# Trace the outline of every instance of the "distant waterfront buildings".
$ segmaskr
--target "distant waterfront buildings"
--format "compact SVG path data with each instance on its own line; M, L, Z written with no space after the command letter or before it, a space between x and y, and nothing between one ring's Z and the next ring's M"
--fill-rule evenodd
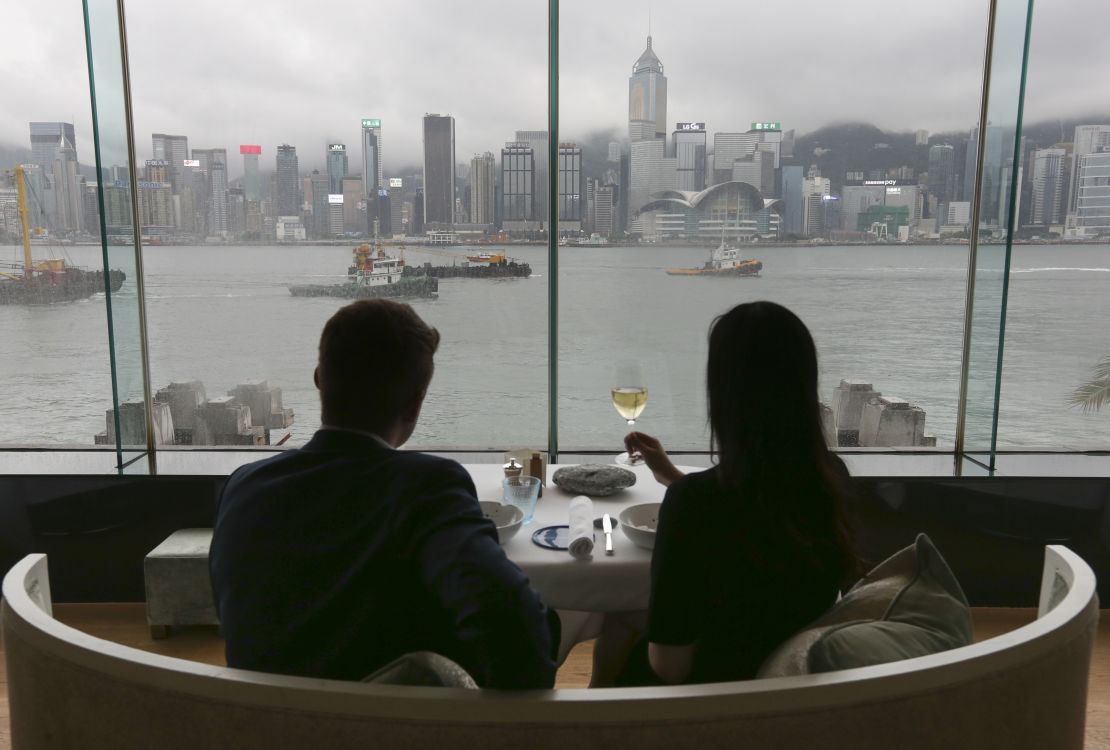
M295 147L287 144L282 144L277 148L276 158L275 213L279 216L293 216L300 215L301 205L300 191L298 187L298 178L299 172L298 159Z
M454 225L456 183L455 170L455 121L451 115L426 114L423 119L424 176L423 221L424 225L449 226Z
M1079 183L1079 163L1081 158L1086 155L1098 152L1103 149L1110 150L1110 125L1084 125L1075 127L1073 139L1072 160L1070 173L1068 197L1066 210L1068 214L1074 214L1077 209L1077 203Z
M345 145L341 143L328 144L326 155L326 167L329 183L329 192L334 193L343 192L343 181L348 175L348 159Z

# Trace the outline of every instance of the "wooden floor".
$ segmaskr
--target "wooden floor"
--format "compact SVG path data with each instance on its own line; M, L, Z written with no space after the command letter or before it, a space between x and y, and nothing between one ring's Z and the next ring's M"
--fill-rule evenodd
M213 664L224 665L223 643L213 628L194 628L175 633L171 638L157 641L151 639L146 626L144 604L55 604L55 616L62 621L95 636L151 652ZM1103 610L1092 665L1088 706L1086 750L1110 750L1110 610ZM1035 613L1032 609L974 609L976 640L981 640L1016 628L1032 620ZM556 687L585 687L589 680L592 643L583 643L574 649L558 673ZM0 643L0 750L10 750L8 701L4 651Z

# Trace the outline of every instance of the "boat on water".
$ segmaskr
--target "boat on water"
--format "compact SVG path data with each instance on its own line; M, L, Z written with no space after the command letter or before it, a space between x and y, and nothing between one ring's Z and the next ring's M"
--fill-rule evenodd
M593 233L587 238L578 238L574 239L562 238L559 244L563 246L584 247L600 247L609 245L608 239L597 233Z
M378 243L363 243L352 250L352 262L347 271L347 283L328 285L295 285L288 287L293 297L334 297L354 299L385 297L412 297L433 298L438 296L438 279L430 276L409 276L405 274L405 262L402 256L390 256Z
M32 255L26 196L26 182L23 167L18 164L14 170L18 199L18 214L20 218L23 253L23 263L0 263L0 304L15 304L36 305L81 300L109 290L115 292L120 289L126 277L122 270L110 270L106 279L103 270L91 270L67 264L62 258L52 258L34 262Z
M754 259L742 259L738 250L722 240L719 246L711 252L710 257L701 268L674 268L666 269L667 275L696 276L706 275L713 276L758 276L763 266L761 261Z

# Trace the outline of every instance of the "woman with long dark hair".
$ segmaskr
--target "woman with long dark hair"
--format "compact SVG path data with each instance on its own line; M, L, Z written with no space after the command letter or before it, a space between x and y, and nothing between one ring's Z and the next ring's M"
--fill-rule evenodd
M668 487L660 512L652 565L652 592L645 633L620 672L617 684L639 684L726 681L753 678L763 660L782 642L832 605L841 589L857 572L843 507L848 475L843 463L827 447L821 426L816 349L808 329L796 315L774 302L741 303L715 320L710 329L707 374L708 412L716 467L686 476L674 466L657 439L635 431L625 438L629 451L640 451L657 479ZM611 643L601 645L612 656ZM595 676L595 685L608 681Z

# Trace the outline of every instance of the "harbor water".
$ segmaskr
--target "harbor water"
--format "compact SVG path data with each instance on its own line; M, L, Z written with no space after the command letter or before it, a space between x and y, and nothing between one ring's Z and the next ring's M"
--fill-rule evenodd
M764 263L760 278L668 276L665 268L701 265L707 249L649 245L641 247L565 247L559 249L558 408L560 450L617 448L627 427L610 402L612 386L644 385L650 395L636 428L659 435L673 449L700 450L708 447L703 386L707 328L714 317L740 302L767 298L791 307L811 327L818 344L822 378L820 394L826 402L841 379L865 380L885 395L901 397L927 411L926 432L950 447L955 433L967 268L967 246L750 247L743 253ZM290 443L304 442L319 424L318 401L312 378L318 336L324 322L346 299L291 297L288 285L343 283L351 249L343 246L164 246L144 249L151 370L156 389L174 381L202 379L211 398L242 382L263 379L283 390L284 405L296 411ZM522 279L441 278L438 299L412 299L413 307L443 335L435 376L411 447L473 449L546 445L548 415L548 268L546 247L510 247L508 254L532 264L533 276ZM1110 408L1086 414L1068 404L1069 395L1110 351L1110 246L1020 246L1014 247L998 434L1002 447L1110 450ZM86 300L46 306L0 306L0 444L92 445L94 434L104 430L111 394L105 298L101 294ZM69 247L63 253L71 262L94 268L100 263L99 247ZM406 249L408 263L451 262L443 253ZM4 247L0 259L16 256L18 249ZM130 274L120 294L134 293ZM625 384L629 371L643 382ZM467 250L448 248L461 260Z

